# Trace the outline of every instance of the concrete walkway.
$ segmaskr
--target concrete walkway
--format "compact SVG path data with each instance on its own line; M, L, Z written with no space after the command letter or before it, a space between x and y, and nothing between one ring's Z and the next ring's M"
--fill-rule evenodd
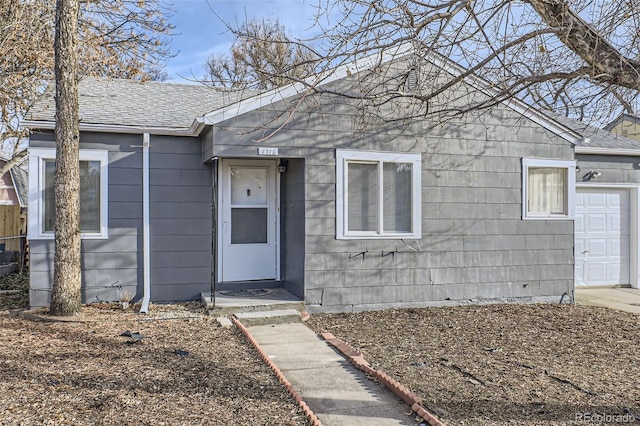
M577 304L592 306L602 306L627 312L640 313L640 289L624 288L599 288L577 287L575 295Z
M300 323L264 325L247 327L250 333L286 377L324 426L393 425L416 425L415 416L407 405L384 387L368 379L305 325Z

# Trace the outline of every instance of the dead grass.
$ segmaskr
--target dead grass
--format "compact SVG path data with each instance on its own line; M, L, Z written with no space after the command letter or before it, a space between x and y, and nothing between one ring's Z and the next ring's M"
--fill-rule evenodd
M549 425L576 424L576 415L587 413L610 415L640 414L640 362L640 316L602 308L559 305L492 305L448 308L409 309L347 314L313 315L308 324L318 332L328 331L359 349L373 366L392 376L424 399L424 405L449 425Z
M147 317L120 311L116 305L93 305L84 308L78 319L86 322L43 323L9 317L6 311L0 314L0 424L74 424L97 425L139 424L146 425L203 424L212 425L307 425L307 421L283 387L235 328L224 328L189 305L169 307L155 306ZM140 341L121 335L125 330L145 336Z

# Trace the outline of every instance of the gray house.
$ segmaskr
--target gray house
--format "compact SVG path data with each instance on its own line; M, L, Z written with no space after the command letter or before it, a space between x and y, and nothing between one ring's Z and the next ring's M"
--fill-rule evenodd
M427 116L400 127L387 123L361 128L358 102L327 94L307 94L303 85L293 85L263 93L217 91L201 86L84 78L80 83L81 129L81 202L83 301L117 300L126 291L147 302L197 299L215 283L217 289L282 287L305 302L310 311L364 310L389 307L513 301L572 301L574 284L574 217L596 217L595 202L606 180L606 196L628 213L628 235L606 241L611 246L629 244L628 277L620 264L616 283L637 286L637 187L627 182L639 182L638 163L611 153L605 137L596 138L608 153L598 154L575 125L546 116L515 100L440 123ZM54 103L51 95L33 107L27 125L34 129L30 141L29 235L31 255L31 306L49 304L53 254ZM322 82L324 88L344 88L368 71L355 65L338 68ZM490 97L490 89L471 77L452 90L481 89ZM461 71L444 60L434 60L430 66L453 74ZM602 174L585 180L579 176L592 170Z

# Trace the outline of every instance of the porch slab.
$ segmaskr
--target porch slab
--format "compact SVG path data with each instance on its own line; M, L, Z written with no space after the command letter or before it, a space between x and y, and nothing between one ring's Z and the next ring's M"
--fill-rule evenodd
M229 291L216 291L214 300L212 302L211 292L203 292L201 295L201 302L208 308L211 315L229 315L244 312L256 312L261 311L284 310L292 309L301 312L305 310L304 301L283 288L275 288L266 290L262 296L259 292L255 291L247 296L241 296Z

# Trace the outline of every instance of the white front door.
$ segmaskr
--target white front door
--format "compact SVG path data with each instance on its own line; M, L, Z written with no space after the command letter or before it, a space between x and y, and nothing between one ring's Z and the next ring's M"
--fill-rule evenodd
M629 189L609 188L577 188L575 202L575 273L576 285L584 286L595 285L630 285L630 193Z
M234 281L277 279L277 195L276 162L269 160L223 160L221 170L221 210L222 218L220 226L221 277L222 282Z

